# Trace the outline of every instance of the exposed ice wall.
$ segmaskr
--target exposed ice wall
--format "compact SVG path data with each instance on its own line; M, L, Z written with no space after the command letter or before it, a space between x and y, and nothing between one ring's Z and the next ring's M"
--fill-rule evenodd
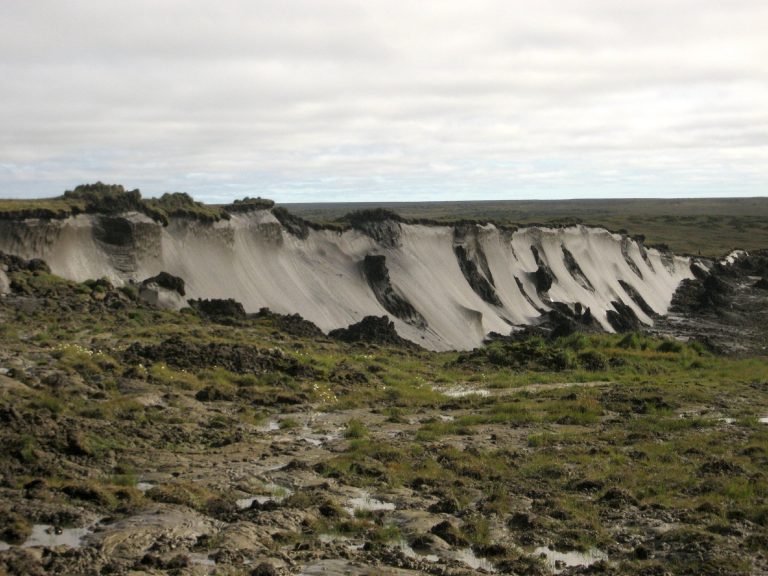
M306 239L289 234L268 210L239 214L214 224L179 218L164 227L137 213L114 217L80 215L64 220L0 221L0 250L27 258L44 258L56 274L78 281L108 276L113 282L140 281L165 270L186 280L188 298L236 298L251 312L265 306L282 313L298 313L326 331L355 323L367 315L390 315L403 336L432 349L465 349L477 346L489 331L508 333L512 325L533 324L556 302L587 307L606 330L612 330L607 314L618 302L630 307L641 321L651 324L649 310L663 315L679 282L692 276L688 259L648 249L626 237L602 229L577 226L566 228L524 227L513 232L489 225L453 227L387 223L377 230L336 232L310 230ZM367 255L384 256L384 264L378 259L375 280L363 263Z

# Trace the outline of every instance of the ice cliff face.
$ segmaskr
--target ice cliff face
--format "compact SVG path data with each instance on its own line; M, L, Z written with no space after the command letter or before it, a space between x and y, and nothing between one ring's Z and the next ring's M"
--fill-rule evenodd
M511 231L488 225L435 226L399 223L391 221L372 223L361 230L311 230L299 236L283 227L268 209L232 215L231 219L210 223L175 217L165 228L142 214L129 213L118 216L82 215L61 220L0 221L0 250L23 257L45 259L54 273L73 280L106 277L115 283L138 282L164 271L185 279L188 298L235 298L250 312L265 306L280 313L299 313L325 331L349 325L368 315L390 315L402 336L431 349L466 349L478 346L489 332L509 333L514 325L534 324L551 308L589 309L594 320L611 332L618 316L630 309L642 323L652 324L654 314L665 314L678 283L692 276L688 259L648 249L627 237L596 228L581 227L555 228L530 227Z

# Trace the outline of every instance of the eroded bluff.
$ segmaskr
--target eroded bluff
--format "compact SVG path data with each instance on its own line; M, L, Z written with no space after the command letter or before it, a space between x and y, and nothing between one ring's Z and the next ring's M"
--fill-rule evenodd
M347 230L300 226L281 212L266 208L232 213L228 219L210 221L174 216L164 225L137 211L114 214L80 214L61 219L32 218L0 221L0 250L9 254L45 260L55 274L77 281L104 277L117 285L166 278L162 272L184 280L180 303L210 299L235 299L248 314L266 308L280 314L299 314L326 332L356 324L366 317L389 316L399 336L430 349L472 349L490 333L507 334L516 327L540 324L555 311L578 319L588 312L590 321L607 331L651 325L658 315L665 315L679 283L694 276L689 259L650 249L624 235L589 227L499 229L491 224L429 225L386 219L360 223Z

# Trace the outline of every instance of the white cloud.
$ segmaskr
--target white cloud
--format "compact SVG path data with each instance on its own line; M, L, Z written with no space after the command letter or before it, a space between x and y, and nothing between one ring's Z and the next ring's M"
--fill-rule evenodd
M646 195L768 194L768 10L761 1L659 0L545 0L534 3L511 0L409 2L405 0L279 0L75 2L5 0L0 6L0 126L0 195L54 195L85 180L117 181L151 194L180 189L211 200L255 193L285 201Z

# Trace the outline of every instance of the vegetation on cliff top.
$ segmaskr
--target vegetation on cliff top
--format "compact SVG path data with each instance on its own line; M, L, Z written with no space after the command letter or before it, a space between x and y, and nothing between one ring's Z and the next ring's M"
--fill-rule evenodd
M230 218L231 213L260 209L268 209L274 206L274 201L260 198L246 198L227 205L208 205L196 201L186 193L180 192L166 193L158 198L143 198L139 190L125 190L123 185L98 183L84 184L66 192L60 197L36 200L0 200L0 219L46 218L59 219L83 213L114 214L131 211L140 212L167 226L170 217L189 218L209 222Z

